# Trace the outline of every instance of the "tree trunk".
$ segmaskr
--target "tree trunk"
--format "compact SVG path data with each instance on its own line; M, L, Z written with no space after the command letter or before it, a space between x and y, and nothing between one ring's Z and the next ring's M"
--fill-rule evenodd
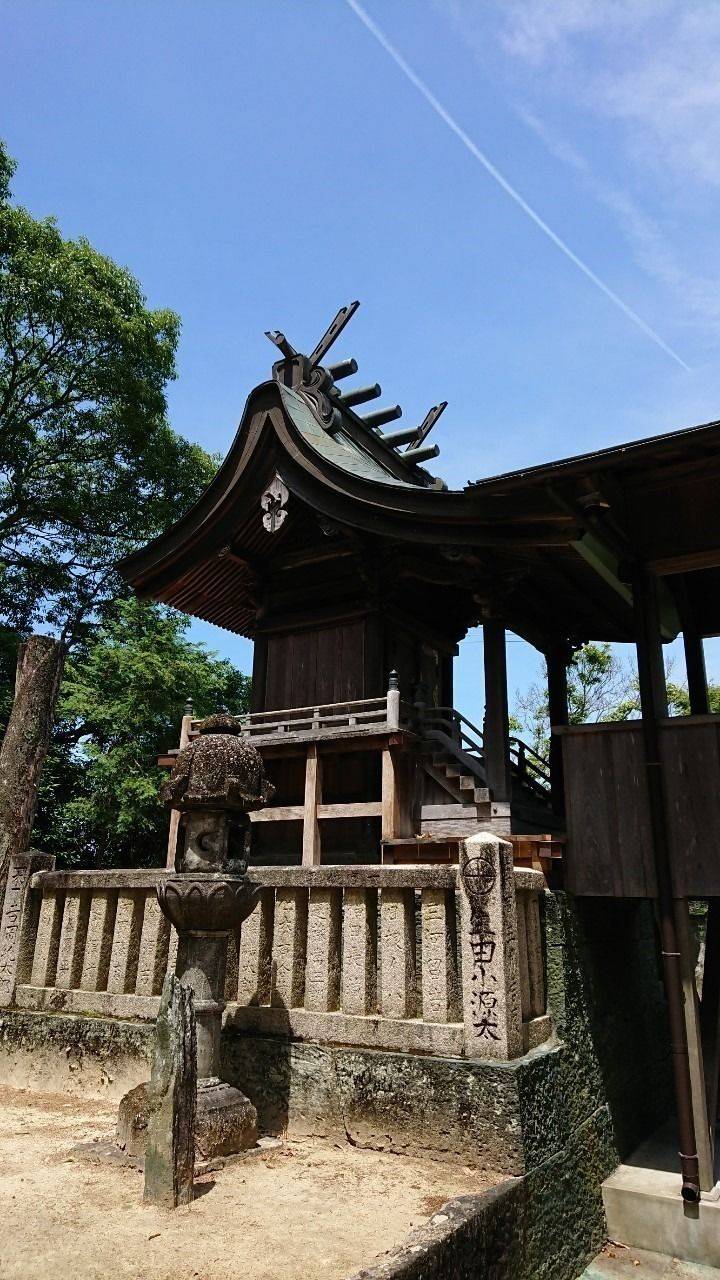
M0 753L0 885L5 881L8 862L13 855L24 852L28 847L35 815L39 777L48 749L66 653L65 645L45 635L33 635L19 647L14 702Z

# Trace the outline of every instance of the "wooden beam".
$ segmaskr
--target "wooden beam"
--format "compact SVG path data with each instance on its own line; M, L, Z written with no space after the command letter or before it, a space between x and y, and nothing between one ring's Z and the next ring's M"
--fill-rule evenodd
M483 623L484 646L485 702L484 742L486 765L487 781L493 801L511 801L511 779L509 749L509 724L505 628L500 620L490 619Z
M316 816L318 820L337 818L341 819L375 817L382 817L382 801L372 801L370 802L355 802L324 804L317 804ZM279 821L305 821L305 806L296 806L274 806L249 813L251 823Z
M321 862L321 841L318 820L318 809L322 796L322 763L319 757L316 742L308 746L306 760L302 859L303 866L315 866Z
M565 644L551 646L546 653L549 716L551 729L549 756L552 807L555 814L561 816L565 811L564 771L563 766L562 743L560 737L553 733L554 728L567 726L569 722L567 669L571 654L570 646Z
M716 547L711 549L657 558L649 562L649 567L660 576L670 576L686 572L720 567L720 554Z

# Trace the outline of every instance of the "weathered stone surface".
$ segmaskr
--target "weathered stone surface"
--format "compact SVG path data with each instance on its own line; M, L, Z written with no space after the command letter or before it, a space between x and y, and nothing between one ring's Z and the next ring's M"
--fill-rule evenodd
M12 1003L17 982L26 980L23 969L29 970L28 941L36 932L39 918L40 898L37 891L29 899L30 879L35 872L53 869L55 857L32 850L27 853L14 855L10 861L0 917L0 1008L8 1006Z
M455 893L444 889L422 889L421 902L422 1005L422 1017L424 1022L446 1023L460 1018L458 979L455 943L456 930Z
M524 1280L522 1223L525 1211L525 1187L522 1179L504 1181L481 1195L455 1197L440 1208L426 1224L416 1229L377 1263L354 1274L349 1280L450 1280L476 1280L480 1277L503 1277L509 1280Z
M145 1081L128 1091L120 1100L117 1119L116 1136L117 1145L129 1155L135 1157L144 1156L147 1144L147 1130L150 1112L149 1082Z
M206 1079L198 1083L194 1135L196 1153L206 1159L233 1154L251 1149L256 1145L258 1136L257 1111L246 1095L236 1088L216 1079ZM144 1082L127 1093L122 1099L118 1108L117 1143L129 1156L140 1157L145 1156L152 1105L148 1082Z
M492 833L481 832L465 841L461 856L458 882L461 900L463 989L463 1004L467 1057L511 1060L523 1054L521 988L515 886L512 845Z
M364 888L347 888L344 893L344 912L342 982L342 1011L349 1014L364 1015L377 1011L377 976L375 962L377 943L377 890Z
M249 811L263 806L274 795L274 788L265 778L262 757L253 745L238 736L240 725L233 716L215 715L206 718L199 726L201 736L193 741L178 754L171 776L162 789L161 796L167 805L184 810L195 808Z
M155 1033L153 1061L149 1091L149 1110L145 1164L144 1201L172 1208L193 1201L194 1131L197 1087L195 1025L192 993L172 974L165 979Z
M416 1016L416 998L415 991L416 969L415 938L415 894L413 890L384 889L381 894L381 981L380 1006L385 1017L412 1018Z
M258 1136L257 1111L245 1094L238 1089L220 1080L205 1080L200 1082L197 1095L197 1107L195 1125L195 1140L198 1154L207 1159L248 1150L256 1145Z
M50 1013L3 1010L0 1019L0 1083L35 1090L118 1100L148 1074L152 1051L152 1025L99 1017L84 1017L54 1012Z

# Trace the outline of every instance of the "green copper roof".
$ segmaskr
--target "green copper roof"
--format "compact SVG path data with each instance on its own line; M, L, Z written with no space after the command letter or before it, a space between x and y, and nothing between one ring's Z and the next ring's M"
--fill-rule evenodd
M363 450L341 427L330 432L319 423L302 396L290 388L279 384L279 388L286 411L297 429L316 452L327 460L345 471L373 482L378 482L416 491L420 486L412 481L399 479L383 466L382 462Z

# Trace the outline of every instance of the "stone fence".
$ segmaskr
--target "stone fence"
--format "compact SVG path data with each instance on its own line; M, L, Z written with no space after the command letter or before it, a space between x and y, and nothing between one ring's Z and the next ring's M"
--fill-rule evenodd
M541 913L544 878L540 872L512 867L512 846L493 835L480 834L467 840L461 866L251 867L250 876L263 887L259 904L227 947L225 1023L243 1031L315 1042L477 1059L512 1059L547 1041L553 1032L547 1012ZM165 973L176 966L177 938L160 911L155 891L163 870L55 872L47 856L30 853L12 863L0 926L0 1006L141 1020L154 1020Z

